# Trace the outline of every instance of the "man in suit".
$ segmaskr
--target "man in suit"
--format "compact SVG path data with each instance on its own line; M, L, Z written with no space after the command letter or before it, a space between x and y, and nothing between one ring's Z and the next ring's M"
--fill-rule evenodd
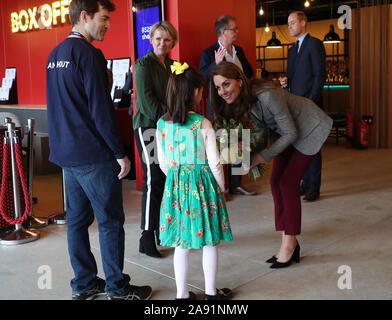
M288 29L291 36L296 38L296 44L288 50L287 76L280 79L281 85L289 90L291 93L309 98L322 108L322 93L324 82L326 77L325 68L325 49L322 42L318 39L311 36L306 32L306 28L307 18L303 11L295 11L290 14L288 18ZM302 179L301 194L305 195L304 200L311 201L318 199L320 194L322 161L321 160L321 150L316 157Z
M252 67L246 57L243 49L240 47L233 44L237 38L239 31L237 23L234 17L227 15L223 15L215 20L215 29L218 40L218 42L205 49L201 55L199 69L206 79L209 85L211 71L215 66L224 60L234 63L241 69L248 78L253 77L254 73ZM229 185L230 193L235 194L252 196L257 193L248 191L241 183L241 175L233 175L230 170L229 175ZM212 120L212 113L209 94L207 104L207 118Z

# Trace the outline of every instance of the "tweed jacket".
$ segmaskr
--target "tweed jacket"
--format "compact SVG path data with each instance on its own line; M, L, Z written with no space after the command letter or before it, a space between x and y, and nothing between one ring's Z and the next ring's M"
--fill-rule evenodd
M252 120L257 120L263 123L269 129L276 132L280 137L270 146L260 152L263 159L268 162L287 148L291 144L297 150L306 155L312 155L317 153L321 148L328 136L332 127L333 120L310 99L292 94L278 87L276 88L261 89L256 90L258 100L253 107L251 114Z

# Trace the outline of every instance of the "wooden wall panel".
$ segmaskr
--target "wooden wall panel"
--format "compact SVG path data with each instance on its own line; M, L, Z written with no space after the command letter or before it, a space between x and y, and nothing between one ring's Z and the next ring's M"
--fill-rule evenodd
M389 31L389 36L387 41L388 43L386 56L386 60L388 61L388 69L387 76L388 74L387 83L387 90L388 94L387 105L389 106L387 116L388 121L391 125L389 127L388 125L387 133L388 139L387 148L392 148L392 94L392 63L391 59L392 51L392 30L391 32L392 26L392 5L390 5L389 8L388 12L389 24L388 23L389 28L388 33Z
M351 86L350 89L350 106L354 113L356 121L360 120L363 115L370 115L374 117L374 123L369 128L369 146L379 148L392 148L392 96L391 92L392 84L392 64L390 60L392 53L392 5L385 5L354 9L352 12L352 28L349 35L350 75Z

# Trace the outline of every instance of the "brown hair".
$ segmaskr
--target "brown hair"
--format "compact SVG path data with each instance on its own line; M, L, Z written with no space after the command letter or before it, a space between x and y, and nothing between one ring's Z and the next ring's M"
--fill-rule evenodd
M271 88L277 88L272 82L260 79L253 79L249 81L240 68L232 62L223 61L215 66L211 73L210 86L210 100L212 109L214 125L218 124L222 124L224 118L227 120L231 118L235 120L239 123L248 123L250 119L250 113L253 106L257 99L257 95L261 90ZM232 104L228 105L224 99L220 97L214 83L214 76L219 75L229 79L242 80L242 87L238 98Z
M82 11L86 11L91 18L93 18L94 14L99 11L99 7L98 2L104 8L111 12L115 10L115 5L109 0L73 0L70 5L69 10L70 22L71 20L72 27L78 24L80 18L80 14Z
M302 11L293 11L289 12L289 17L292 14L296 14L299 21L301 22L302 20L306 20L304 21L307 22L307 18L306 14Z
M167 111L163 119L166 121L172 121L175 123L179 123L182 125L186 122L187 114L196 107L194 99L194 91L203 87L206 82L203 76L192 67L190 67L181 74L177 75L172 73L169 78L166 93Z

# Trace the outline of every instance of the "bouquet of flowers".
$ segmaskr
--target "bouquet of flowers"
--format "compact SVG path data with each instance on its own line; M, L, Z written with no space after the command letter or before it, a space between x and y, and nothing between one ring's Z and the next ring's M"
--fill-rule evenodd
M222 125L216 124L217 133L216 137L218 146L222 156L224 164L238 164L247 159L250 163L250 153L255 152L260 152L265 145L263 134L264 130L258 123L249 122L248 124L238 123L233 119L227 120L223 118ZM249 171L248 175L254 182L258 178L264 175L267 168L265 164L261 163ZM242 150L246 152L248 157L244 157ZM247 166L251 166L249 162Z

